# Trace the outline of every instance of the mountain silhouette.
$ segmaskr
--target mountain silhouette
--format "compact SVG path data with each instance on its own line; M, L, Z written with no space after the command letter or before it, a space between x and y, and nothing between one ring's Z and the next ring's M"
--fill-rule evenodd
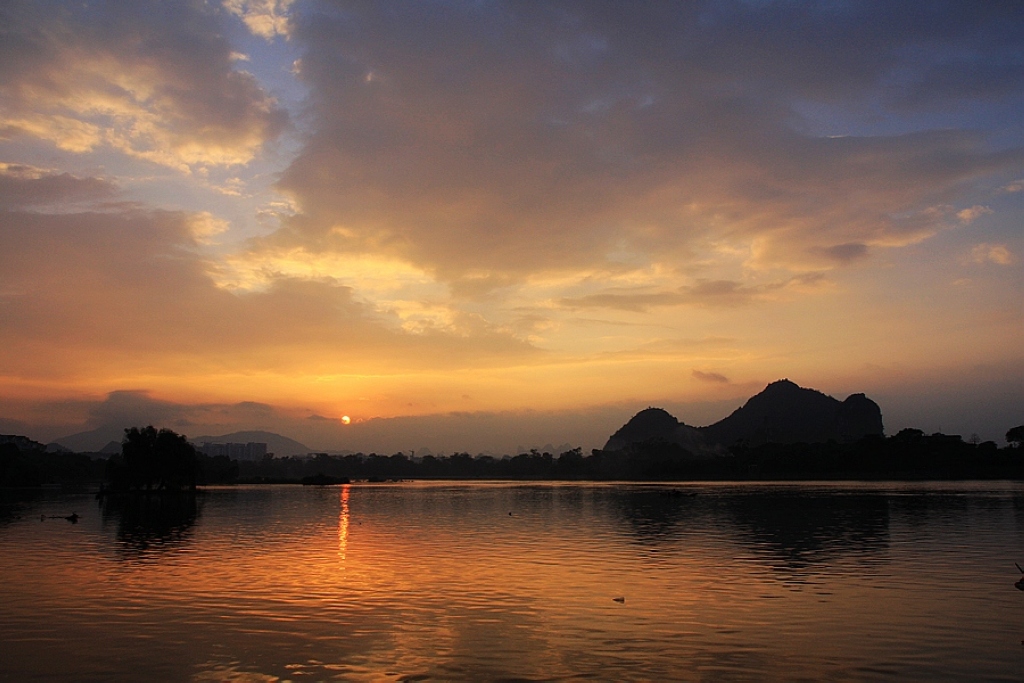
M783 379L772 383L723 420L704 427L689 427L662 409L649 408L639 412L609 439L604 450L620 450L632 444L652 440L662 440L675 443L695 453L707 453L742 442L751 445L770 443L825 442L831 440L850 442L871 434L881 436L884 432L881 411L878 405L862 393L854 394L841 401L816 390L801 387L789 380Z
M118 446L113 452L120 452L120 442L124 435L124 429L131 425L121 425L107 424L89 431L81 432L56 439L54 442L72 452L82 453L91 452L95 453L99 452L110 453L109 447L112 442Z
M676 444L696 455L709 455L714 449L697 429L683 423L663 409L651 407L639 412L609 438L603 450L608 451L622 450L632 444L650 441L663 441Z
M190 442L199 446L206 442L213 443L266 443L268 452L273 453L278 457L284 457L296 455L305 455L313 451L308 446L289 438L275 433L264 431L240 431L220 436L201 436L189 438Z
M813 389L803 388L788 380L784 379L772 383L723 420L699 429L709 441L727 446L743 441L751 445L771 442L784 443L839 441L853 441L867 435L883 435L883 426L880 408L863 394L853 394L843 402Z
M207 436L189 437L189 441L199 446L205 442L216 443L267 443L267 450L280 457L307 454L313 450L301 443L287 437L267 431L241 431L219 436ZM121 453L120 445L126 426L106 425L93 430L79 433L57 439L55 443L72 452L90 452L108 454Z
M875 435L882 436L884 432L881 411L877 403L866 397L864 393L851 394L841 405L836 417L836 437L838 441L848 442L857 440L867 435Z

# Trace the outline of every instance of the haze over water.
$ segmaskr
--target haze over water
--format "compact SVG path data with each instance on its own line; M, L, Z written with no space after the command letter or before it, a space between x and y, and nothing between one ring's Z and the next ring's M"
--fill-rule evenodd
M245 487L206 490L191 502L166 497L159 506L48 492L17 502L7 499L0 516L0 679L9 680L560 680L582 677L600 680L1020 680L1024 674L1024 594L1012 587L1019 575L1013 561L1024 561L1024 486L1018 483L868 484L660 484L456 483L437 482L333 487ZM39 517L73 512L82 516L77 524Z

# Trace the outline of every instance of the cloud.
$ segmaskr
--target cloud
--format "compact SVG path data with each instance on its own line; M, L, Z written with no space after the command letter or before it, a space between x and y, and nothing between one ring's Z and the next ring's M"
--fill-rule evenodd
M223 0L223 7L229 12L241 18L249 30L255 35L270 41L278 36L289 36L289 24L288 13L295 0Z
M109 393L104 401L92 404L89 408L86 426L93 428L112 425L125 427L136 426L169 424L180 420L182 416L182 407L172 402L152 398L148 392L139 390L119 390Z
M930 209L953 203L974 178L1022 164L1021 150L992 151L980 134L952 129L828 137L809 134L796 104L807 100L840 107L896 106L885 84L907 73L921 89L944 93L953 72L940 88L910 55L919 49L977 49L984 58L1003 59L1019 41L1008 35L1004 49L940 30L943 9L922 26L915 10L771 4L618 9L583 3L544 7L443 4L407 4L397 11L374 5L353 6L342 15L310 6L296 19L292 38L305 48L300 75L311 89L311 136L280 182L302 210L276 238L279 248L348 253L370 251L409 261L446 282L461 283L473 271L518 282L540 273L609 266L625 251L646 262L687 263L722 242L749 253L748 268L802 272L832 268L873 253L923 240L948 226L948 216ZM961 17L971 25L999 26L996 10L982 18Z
M109 180L93 177L81 178L68 173L42 169L27 165L0 162L0 206L9 209L62 204L63 205L108 199L114 196L117 191L117 186Z
M868 254L868 248L865 244L855 243L848 243L825 248L822 251L825 255L840 263L846 263L865 258Z
M968 225L974 222L978 218L983 215L994 213L989 207L978 205L976 205L957 212L956 216L963 225Z
M694 369L692 372L692 376L699 381L717 384L729 384L730 380L726 376L719 373L711 372L705 372Z
M287 117L251 74L234 69L231 47L219 31L217 14L200 3L127 2L98 2L85 5L18 2L3 9L4 39L0 55L5 67L0 78L0 114L4 121L0 137L29 137L49 141L60 149L80 153L107 147L134 157L177 168L247 163L282 130Z
M996 244L982 243L974 246L971 252L971 259L976 263L980 264L989 262L1000 265L1011 265L1016 262L1016 257L1005 244Z
M109 210L53 214L10 211L0 213L0 312L5 322L0 328L0 375L9 379L131 376L198 377L207 385L216 374L258 370L268 373L337 373L339 369L357 367L364 373L461 367L494 359L527 358L536 353L530 346L493 327L477 325L471 335L430 327L409 332L394 313L357 299L352 288L329 277L302 278L270 273L262 290L234 293L217 285L212 274L217 268L200 249L211 229L209 215L115 207Z
M228 231L229 227L228 221L218 218L207 212L203 212L192 215L189 220L191 234L197 243L204 244L209 244L213 242L213 238Z
M784 280L757 285L744 285L737 281L699 279L695 282L670 291L614 290L573 298L567 297L560 300L559 305L570 309L583 308L609 308L627 311L642 312L658 307L685 306L714 307L731 307L747 305L765 300L774 293L789 289L798 289L817 286L825 281L821 273L809 273Z

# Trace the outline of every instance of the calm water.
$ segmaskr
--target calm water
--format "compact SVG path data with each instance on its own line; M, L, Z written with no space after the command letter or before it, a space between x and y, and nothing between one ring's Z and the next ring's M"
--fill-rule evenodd
M565 680L1024 680L1024 593L1013 589L1024 561L1024 486L1012 483L922 484L679 485L468 483L404 483L321 488L271 487L209 489L191 500L129 505L54 492L20 500L7 493L0 508L0 676L5 680ZM74 512L82 516L78 523L40 517Z

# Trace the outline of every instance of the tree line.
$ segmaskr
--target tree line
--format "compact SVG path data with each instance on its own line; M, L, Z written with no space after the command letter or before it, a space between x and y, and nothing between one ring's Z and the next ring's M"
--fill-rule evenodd
M164 492L193 490L199 485L236 482L238 478L238 464L224 456L211 457L198 453L185 437L170 430L148 426L127 428L121 446L121 453L105 458L95 454L47 451L42 444L34 443L28 448L21 448L14 442L0 443L0 487L30 488L51 485L82 487L102 482L104 492Z
M455 479L564 480L641 480L858 479L1024 479L1024 424L1007 432L1008 447L999 448L996 443L906 429L890 437L872 436L851 443L737 444L716 457L698 457L675 443L657 440L640 442L618 451L595 450L585 456L579 447L556 455L535 450L512 457L472 456L468 453L412 458L402 453L337 455L323 453L302 457L269 457L253 462L201 455L181 434L151 426L126 428L120 453L105 460L75 453L49 453L41 448L24 452L11 443L0 444L0 486L82 485L102 481L105 492L165 492L189 490L208 484L297 482L319 476L340 480Z
M906 429L891 437L872 436L852 443L745 444L739 443L718 457L697 457L677 444L658 440L636 443L620 451L594 450L586 456L577 448L557 455L533 451L510 458L474 457L466 453L415 459L401 453L388 456L379 454L334 456L323 453L307 457L268 458L258 462L239 462L240 479L249 482L287 482L320 475L336 478L365 479L652 480L845 479L1024 479L1024 448L1019 447L1024 437L1001 449L993 442L964 441L961 437L938 434L927 435L920 430Z

